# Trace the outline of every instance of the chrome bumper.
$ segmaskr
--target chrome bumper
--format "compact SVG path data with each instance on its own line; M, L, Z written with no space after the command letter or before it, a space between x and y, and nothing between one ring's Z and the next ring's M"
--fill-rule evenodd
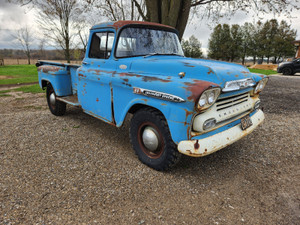
M183 154L195 157L199 157L207 155L219 150L237 141L245 136L249 134L259 125L263 122L264 118L264 113L259 109L256 113L251 116L251 118L253 125L245 130L242 130L241 124L237 124L237 125L224 131L208 137L203 139L195 140L186 140L182 141L178 144L178 148L179 152L183 153Z

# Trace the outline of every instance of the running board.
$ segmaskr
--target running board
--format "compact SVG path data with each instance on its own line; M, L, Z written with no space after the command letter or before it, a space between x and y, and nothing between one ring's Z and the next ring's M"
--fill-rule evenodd
M78 101L78 97L76 93L75 95L73 95L62 97L56 97L56 99L62 102L64 102L68 104L70 104L74 106L80 106L79 102Z

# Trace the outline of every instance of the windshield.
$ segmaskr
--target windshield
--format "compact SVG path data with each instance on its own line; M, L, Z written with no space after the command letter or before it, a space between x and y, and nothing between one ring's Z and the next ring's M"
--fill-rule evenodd
M178 37L175 33L169 31L153 29L149 28L142 28L130 27L122 30L118 40L116 51L116 58L125 57L142 56L159 54L166 55L178 55L183 56L183 53Z

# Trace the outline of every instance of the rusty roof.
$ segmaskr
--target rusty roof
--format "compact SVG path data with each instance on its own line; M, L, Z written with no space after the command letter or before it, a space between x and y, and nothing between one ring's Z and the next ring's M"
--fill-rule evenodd
M95 25L90 29L95 29L111 27L115 28L117 30L122 27L128 25L132 24L137 25L138 25L156 26L156 27L158 26L167 28L171 29L175 29L176 28L166 25L157 23L149 22L139 21L121 20L122 21L112 22L106 22Z

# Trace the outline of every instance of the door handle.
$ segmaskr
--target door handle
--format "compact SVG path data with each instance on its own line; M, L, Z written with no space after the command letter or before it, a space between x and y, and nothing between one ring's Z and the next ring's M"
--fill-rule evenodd
M85 65L89 65L89 63L88 62L84 62L83 60L82 64Z

